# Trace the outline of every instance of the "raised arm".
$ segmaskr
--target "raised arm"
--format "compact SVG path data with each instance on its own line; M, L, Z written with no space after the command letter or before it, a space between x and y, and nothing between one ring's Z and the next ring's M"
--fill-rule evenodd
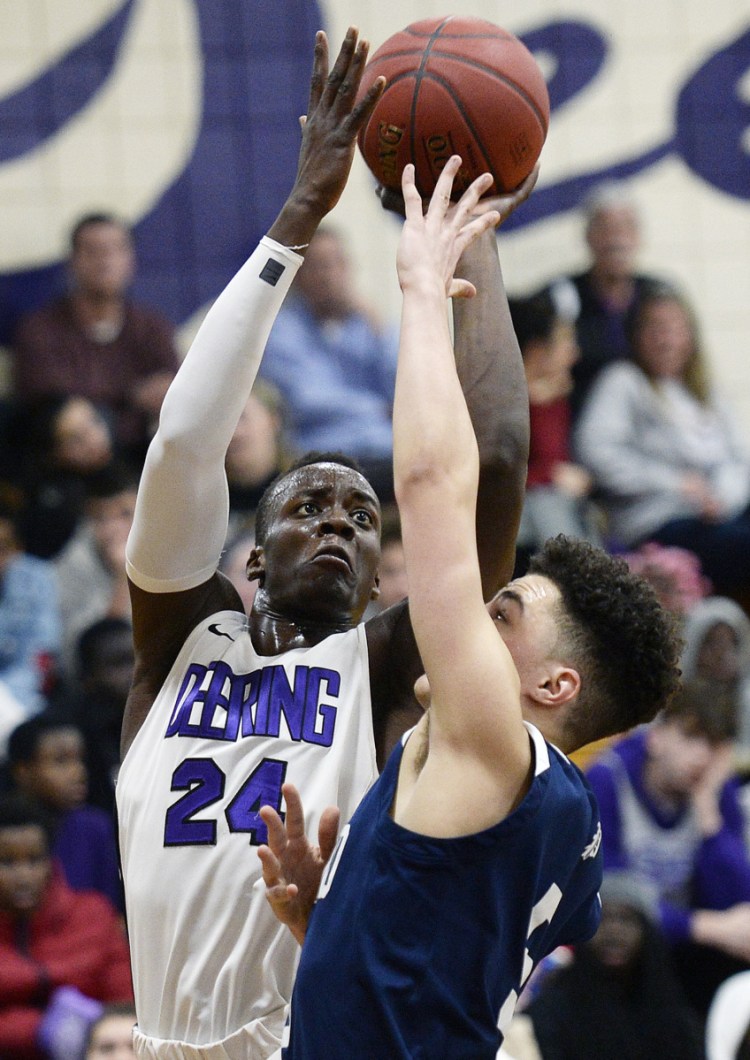
M522 361L509 313L494 230L490 227L463 250L456 272L471 282L477 293L472 299L454 299L453 310L456 368L478 444L479 472L475 524L482 591L485 601L512 577L515 559L515 544L524 495L529 441L528 397ZM411 693L415 679L422 671L406 606L389 611L367 624L373 677L372 697L379 757L381 764L403 731L418 720L420 713ZM537 167L513 195L484 199L476 207L477 212L496 210L503 221L531 194L538 177ZM378 192L384 208L404 216L403 196L383 187Z
M465 249L457 268L458 274L472 282L477 291L475 298L453 300L455 356L458 375L477 440L480 464L476 516L477 546L484 599L489 599L512 578L515 560L515 544L523 505L529 444L528 398L523 363L510 316L499 257L496 233L491 228ZM514 208L529 195L536 181L536 169L514 201ZM489 200L492 206L503 206L501 200ZM507 198L503 215L507 214Z
M188 632L204 617L221 606L239 606L239 600L215 572L227 532L228 496L224 465L225 453L254 382L270 328L317 225L339 200L350 170L358 131L383 88L378 80L359 104L354 103L369 48L352 27L347 34L330 75L326 35L317 34L307 120L303 124L298 170L291 193L267 236L211 308L165 398L158 430L147 455L127 557L132 599L138 694L130 699L123 740L127 746L150 704L151 695L163 680Z
M477 827L477 797L493 803L492 821L511 808L527 774L530 758L528 738L521 719L518 678L509 654L484 607L474 521L480 462L478 444L456 371L447 318L445 296L470 296L474 290L467 281L452 278L458 254L480 233L499 220L499 214L472 215L479 196L490 181L480 177L464 195L455 211L447 212L449 191L460 161L455 156L448 162L424 217L410 166L404 172L405 223L397 256L403 303L394 413L394 482L400 511L409 584L411 620L431 690L430 751L423 775L438 770L447 792L473 787L466 799L467 820ZM465 763L471 762L472 784L466 786ZM430 824L418 816L411 823L429 830Z
M480 474L477 502L476 525L480 568L485 599L491 598L512 576L515 558L515 545L524 497L529 443L528 399L523 363L510 316L499 257L496 233L490 228L465 248L457 267L457 274L471 282L478 293L471 299L456 299L453 304L455 358L459 378L479 446ZM522 186L511 196L484 198L477 208L484 211L497 209L502 220L526 200L536 184L539 170L536 166ZM380 188L378 192L384 208L404 216L403 197L392 189Z

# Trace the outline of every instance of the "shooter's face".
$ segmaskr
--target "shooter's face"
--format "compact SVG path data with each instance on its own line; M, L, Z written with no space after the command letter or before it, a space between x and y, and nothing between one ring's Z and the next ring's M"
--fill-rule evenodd
M339 464L322 463L302 467L283 481L262 551L262 586L259 592L273 611L292 619L333 622L349 625L360 618L369 600L377 596L377 569L380 556L380 505L369 484L358 472Z

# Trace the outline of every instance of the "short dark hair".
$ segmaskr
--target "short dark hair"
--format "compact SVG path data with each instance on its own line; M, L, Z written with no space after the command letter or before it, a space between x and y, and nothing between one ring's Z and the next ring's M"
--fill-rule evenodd
M52 710L46 710L20 723L10 734L7 745L7 756L8 762L11 767L21 763L30 763L36 758L41 740L48 733L70 728L77 729L76 723L63 714Z
M531 341L546 342L551 338L555 325L560 318L551 293L547 290L543 290L535 294L524 298L512 298L508 301L513 326L522 356Z
M652 587L641 577L632 573L624 560L582 540L560 535L547 541L540 552L531 557L529 572L546 576L558 587L561 595L559 642L581 674L581 692L565 724L568 751L603 737L620 733L651 720L667 703L679 685L680 641L674 619L660 604Z
M19 791L12 791L0 795L0 830L12 828L37 827L43 832L47 845L48 851L51 849L54 837L54 828L52 820L48 814L38 803Z
M256 542L259 546L264 544L272 518L272 510L282 484L299 469L317 464L330 463L341 465L355 471L365 479L371 485L357 459L338 451L308 451L292 463L289 467L274 478L264 490L257 507L254 526Z
M70 244L71 250L75 250L77 246L82 231L91 226L103 224L110 224L115 225L120 228L130 236L131 231L128 225L119 217L113 213L104 211L87 213L79 218L72 227L70 235Z

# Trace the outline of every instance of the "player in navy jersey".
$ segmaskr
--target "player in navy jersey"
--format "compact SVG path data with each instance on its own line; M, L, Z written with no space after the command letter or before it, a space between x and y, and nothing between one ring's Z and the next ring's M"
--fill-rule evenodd
M269 846L259 848L271 905L304 944L291 1005L285 1060L494 1058L519 993L535 963L557 946L590 938L598 925L601 835L595 799L581 773L564 756L583 742L652 717L678 682L677 649L670 623L650 588L623 564L585 543L562 538L551 541L526 576L512 582L486 607L483 600L474 526L479 467L476 438L454 367L445 298L473 295L473 285L453 277L456 261L466 245L502 217L478 203L491 181L488 174L474 182L455 209L449 209L451 185L461 161L455 155L446 165L425 215L409 165L402 180L407 215L397 254L403 305L394 415L394 476L409 580L411 620L426 672L415 685L426 715L393 752L384 772L361 802L325 866L308 926L311 891L330 847L331 818L325 820L323 855L308 847L298 792L285 784L286 824L270 806L261 811L269 832Z

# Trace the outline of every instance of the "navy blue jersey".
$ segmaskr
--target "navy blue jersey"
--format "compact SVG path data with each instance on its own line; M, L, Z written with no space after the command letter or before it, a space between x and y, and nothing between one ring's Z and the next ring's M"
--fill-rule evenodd
M521 805L499 824L477 834L455 838L433 838L411 832L396 824L390 816L403 749L400 744L344 830L327 868L309 925L293 993L285 1060L387 1060L494 1059L523 983L536 963L558 945L586 940L597 930L600 908L597 892L601 881L600 828L595 797L579 770L529 726L535 754L535 776Z

